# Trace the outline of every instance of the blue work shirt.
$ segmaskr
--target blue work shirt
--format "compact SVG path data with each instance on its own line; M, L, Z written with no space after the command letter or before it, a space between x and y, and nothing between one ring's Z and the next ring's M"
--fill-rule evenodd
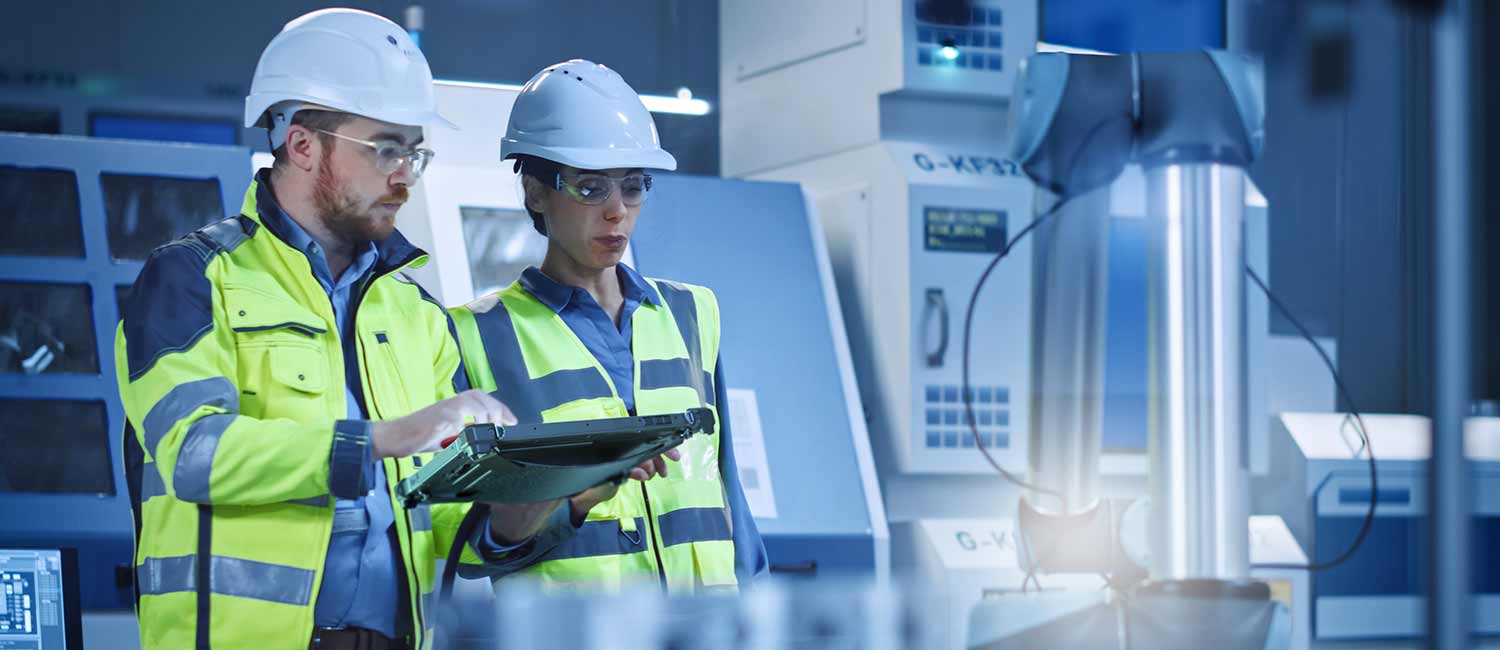
M367 455L359 462L333 455L330 459L330 477L359 471L359 463L368 463L362 474L369 491L357 499L336 499L333 531L327 551L323 579L314 608L314 622L317 627L336 628L363 627L393 638L397 636L399 576L391 537L388 532L394 521L395 512L386 485L383 463L368 456L369 445L363 445ZM369 242L360 248L357 256L338 278L334 279L324 251L299 224L278 207L264 212L279 220L277 230L285 235L288 244L306 254L314 276L330 298L340 339L351 340L354 290L373 269L378 259L376 246ZM477 552L487 560L495 559L519 546L501 546L491 538L488 524L481 526L482 531L473 540ZM345 384L347 419L366 420L355 372Z
M628 410L635 414L633 352L631 344L633 313L644 303L659 309L663 303L657 290L633 269L620 263L616 268L624 299L618 327L587 290L558 283L535 267L526 268L519 280L521 287L557 314L606 371ZM768 572L768 559L764 545L745 499L733 453L729 422L726 417L720 417L720 470L731 514L732 536L735 549L737 578L742 582ZM714 380L717 404L723 409L728 409L721 363L717 363Z

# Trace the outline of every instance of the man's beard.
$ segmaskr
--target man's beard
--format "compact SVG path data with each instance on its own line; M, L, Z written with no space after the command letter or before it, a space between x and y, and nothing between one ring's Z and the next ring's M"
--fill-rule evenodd
M358 198L351 195L332 171L329 159L329 152L325 151L324 155L320 161L314 187L314 204L325 226L333 236L350 245L356 245L371 241L378 242L388 237L394 230L394 216L372 215L371 209L384 202L405 202L408 198L408 190L403 186L398 186L390 193L367 205L362 205Z

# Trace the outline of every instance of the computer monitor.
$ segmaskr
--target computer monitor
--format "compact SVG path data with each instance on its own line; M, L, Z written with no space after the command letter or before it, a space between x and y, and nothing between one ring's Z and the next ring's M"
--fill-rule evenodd
M76 548L0 547L0 647L9 650L74 650L82 648L82 624Z

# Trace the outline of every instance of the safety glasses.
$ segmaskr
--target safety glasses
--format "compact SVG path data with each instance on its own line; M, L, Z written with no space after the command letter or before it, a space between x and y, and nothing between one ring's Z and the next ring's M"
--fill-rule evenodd
M404 165L409 164L414 179L421 176L436 153L426 148L409 148L400 143L386 140L370 141L320 129L310 129L312 130L367 147L374 152L376 170L387 175L393 174Z
M623 204L630 207L637 207L643 204L652 186L652 176L644 173L632 173L618 179L603 174L591 173L580 173L572 174L558 173L555 182L556 189L566 192L575 200L586 205L595 206L605 204L618 190Z

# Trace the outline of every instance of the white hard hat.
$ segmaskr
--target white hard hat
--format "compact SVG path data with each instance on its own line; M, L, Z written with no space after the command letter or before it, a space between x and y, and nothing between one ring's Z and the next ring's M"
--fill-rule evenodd
M295 110L306 107L351 113L392 124L415 126L435 124L458 128L437 113L430 67L422 53L401 26L376 14L344 7L313 11L289 22L267 46L259 59L245 106L245 127L257 126L271 129L273 148L284 143L285 130ZM274 118L267 111L276 107Z
M575 59L548 67L532 77L521 90L513 105L501 150L501 160L523 155L530 155L577 168L591 170L622 168L676 169L675 157L661 148L654 121L637 94L616 72L605 66L581 59Z

